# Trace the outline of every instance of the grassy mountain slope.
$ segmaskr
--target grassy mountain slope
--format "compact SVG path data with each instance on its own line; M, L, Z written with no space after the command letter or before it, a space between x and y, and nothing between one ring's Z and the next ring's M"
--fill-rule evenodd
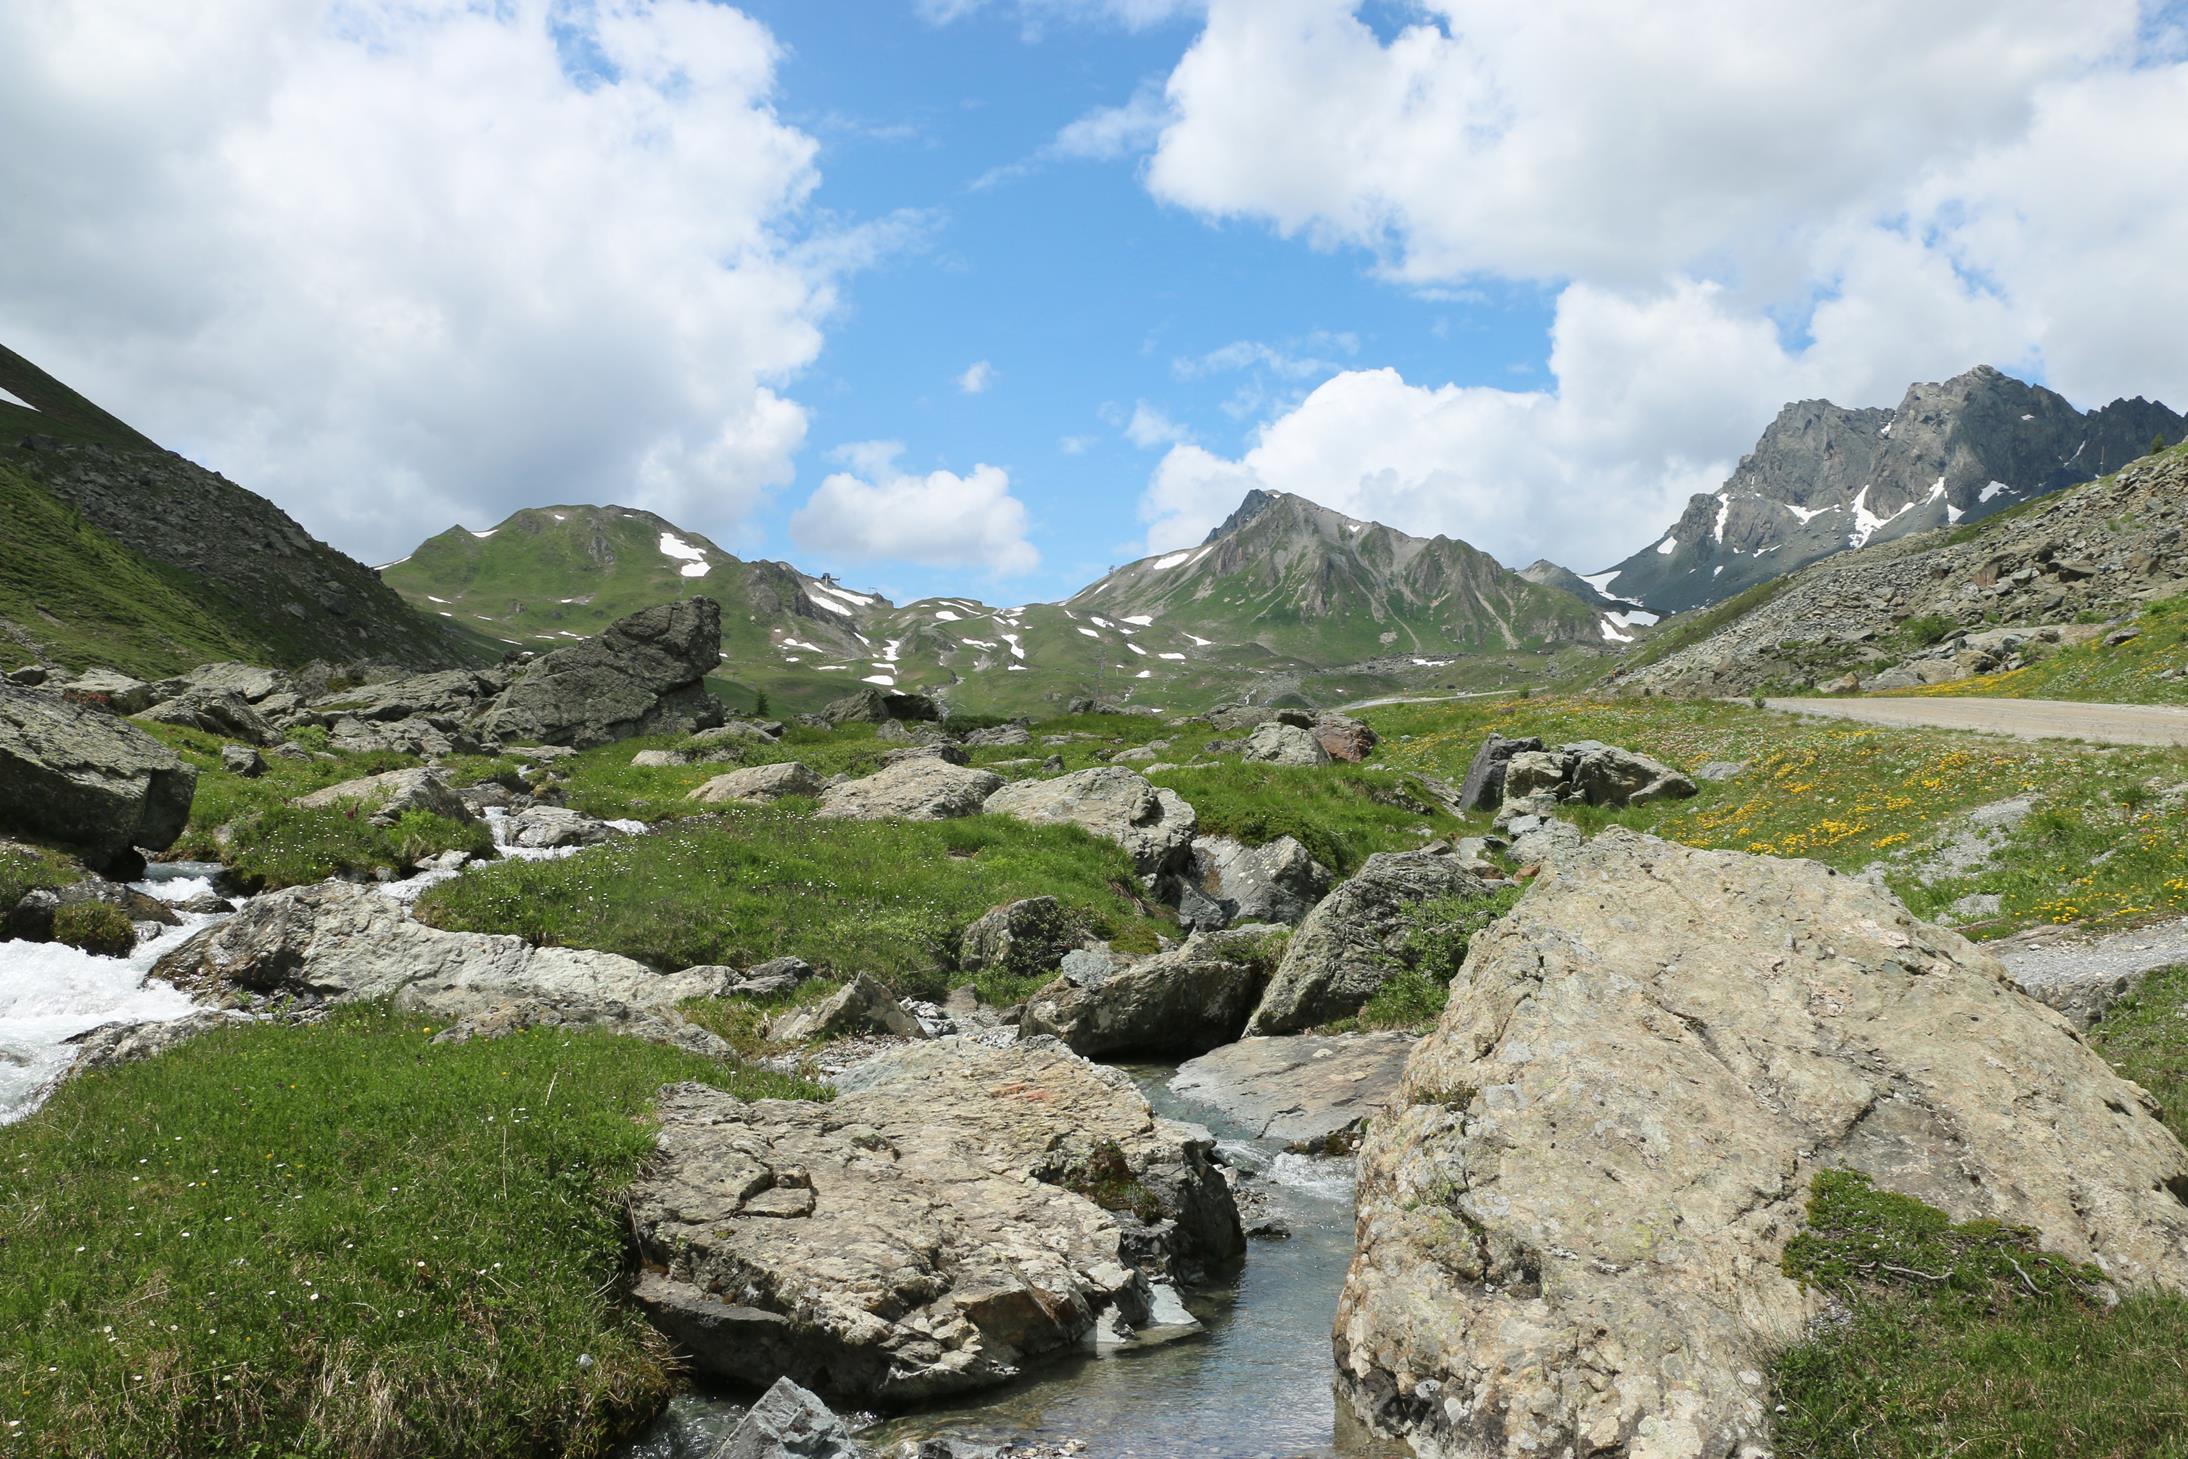
M22 403L0 399L0 490L7 508L8 538L0 561L0 630L23 654L75 667L104 663L146 675L173 672L213 658L240 658L273 664L370 659L434 667L484 658L478 643L412 611L364 566L312 538L275 505L161 448L20 356L0 347L0 388Z

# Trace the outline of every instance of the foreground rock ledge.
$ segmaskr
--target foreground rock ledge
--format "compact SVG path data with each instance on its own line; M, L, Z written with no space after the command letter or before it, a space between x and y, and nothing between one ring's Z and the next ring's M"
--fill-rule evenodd
M2099 1265L2122 1284L2188 1288L2188 1156L2154 1117L2146 1094L2113 1074L2061 1017L2010 988L1997 961L1954 934L1918 922L1882 893L1808 862L1696 851L1615 829L1555 865L1509 917L1476 938L1439 1027L1410 1058L1396 1106L1372 1122L1362 1158L1356 1248L1333 1334L1341 1390L1362 1415L1433 1457L1513 1454L1725 1459L1768 1452L1768 1362L1804 1334L1822 1306L1778 1265L1819 1170L1850 1167L1967 1220L1984 1216L2035 1227L2046 1246Z
M1030 1364L1091 1342L1097 1323L1139 1325L1151 1315L1151 1282L1230 1260L1243 1246L1235 1206L1204 1130L1155 1117L1125 1074L1086 1062L1046 1038L994 1049L951 1038L905 1048L851 1070L836 1102L746 1101L691 1083L663 1091L657 1160L630 1192L631 1221L643 1268L634 1296L702 1372L759 1387L785 1375L840 1400L901 1404L1008 1381ZM1115 1212L1067 1187L1107 1156L1116 1163L1106 1191Z

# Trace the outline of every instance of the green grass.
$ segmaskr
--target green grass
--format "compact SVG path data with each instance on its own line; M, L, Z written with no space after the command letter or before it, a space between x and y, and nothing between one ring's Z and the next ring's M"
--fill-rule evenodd
M1980 1459L2173 1459L2188 1454L2188 1299L2139 1292L2108 1308L2094 1293L2090 1272L2038 1248L2026 1233L1989 1223L1956 1224L1916 1200L1877 1190L1848 1171L1818 1177L1805 1231L1787 1244L1787 1270L1838 1295L1851 1319L1781 1357L1774 1378L1783 1412L1775 1433L1784 1459L1923 1459L1944 1454ZM2125 1076L2152 1092L2173 1134L2188 1138L2188 966L2155 972L2095 1026L2089 1041Z
M492 851L491 836L483 824L467 825L423 812L406 813L393 827L380 827L346 807L307 809L288 804L295 798L332 785L421 763L416 758L388 752L340 755L328 760L266 754L264 774L248 779L220 767L221 738L190 729L147 722L139 726L167 744L199 770L189 823L168 854L178 859L220 860L247 883L264 890L304 884L339 875L367 875L405 870L434 855L458 849L483 857ZM504 767L501 762L472 757L457 768L477 779ZM214 833L224 826L232 829L225 841Z
M1407 1029L1425 1032L1441 1015L1448 1001L1450 982L1462 966L1473 936L1510 911L1526 890L1523 886L1500 889L1486 897L1451 896L1422 902L1407 910L1403 958L1394 959L1394 971L1358 1013L1331 1026L1336 1032Z
M85 874L84 868L71 857L44 847L22 843L0 844L0 919L33 889L53 889L80 881Z
M1225 760L1204 766L1161 773L1152 780L1181 794L1195 809L1199 834L1229 836L1249 844L1262 844L1288 834L1301 842L1315 858L1340 876L1349 875L1375 852L1418 849L1435 837L1456 833L1460 824L1423 795L1407 773L1383 768L1337 764L1315 767L1285 767Z
M234 1027L205 1034L155 1059L77 1077L0 1142L0 1455L162 1459L222 1456L600 1455L661 1404L672 1382L666 1352L640 1318L614 1298L623 1252L615 1195L652 1148L644 1113L663 1082L699 1079L747 1097L812 1095L798 1082L607 1034L544 1029L442 1046L416 1020L356 1007L315 1025Z
M1774 1436L1783 1459L2068 1459L2166 1459L2188 1451L2188 1301L2172 1295L2138 1292L2108 1308L2100 1298L2096 1272L2039 1249L2030 1233L1990 1222L1956 1224L1921 1202L1875 1189L1852 1171L1819 1175L1809 1207L1809 1228L1787 1245L1786 1270L1840 1297L1850 1319L1780 1357L1772 1372L1780 1412Z
M134 924L126 910L97 900L62 905L54 911L51 940L103 956L124 956L134 949L137 939Z
M1000 816L936 822L815 821L794 801L684 823L554 862L499 862L433 888L419 900L418 916L447 929L517 933L536 943L612 950L667 970L700 964L746 965L793 954L833 977L869 971L903 993L934 997L956 981L956 952L963 929L995 905L1049 893L1098 935L1135 950L1151 950L1157 933L1175 928L1136 906L1132 865L1122 849L1069 826L1031 826Z
M263 647L236 632L202 585L183 572L145 560L0 459L0 520L7 523L8 547L0 556L0 613L41 644L54 660L73 668L107 665L139 677L160 677L212 660L264 657Z
M2188 912L2188 843L2168 829L2188 791L2188 751L1983 737L1950 731L1877 727L1756 710L1744 705L1659 699L1536 699L1388 707L1366 715L1385 736L1377 755L1391 767L1414 767L1455 782L1489 731L1540 735L1550 744L1592 738L1636 749L1690 772L1712 759L1743 763L1747 771L1735 780L1701 784L1697 797L1616 811L1573 808L1570 817L1589 831L1617 823L1691 845L1814 859L1847 873L1880 863L1887 883L1918 916L1934 917L1971 892L2000 895L2001 912L1969 935L1991 937L2033 924L2118 925ZM1969 810L2022 796L2035 799L2036 810L2002 845L1993 864L1962 874L1933 876L1922 867L1925 848L1958 832Z
M2021 668L1954 682L1923 691L1926 695L2025 698L2132 704L2188 704L2188 598L2175 597L2151 604L2132 622L2139 635L2123 644L2107 646L2101 637L2051 652ZM2158 676L2176 670L2179 676L2168 680Z
M308 884L339 876L372 876L379 873L403 873L442 853L457 849L478 858L493 852L491 833L482 822L465 823L421 810L408 811L384 828L352 806L307 808L282 805L240 821L222 855L227 865L244 883L264 891Z
M780 743L741 739L699 747L706 752L726 752L735 758L709 763L670 767L635 766L630 762L641 750L690 748L688 736L672 735L635 738L592 749L550 767L551 775L561 782L566 803L572 808L603 819L632 818L652 821L713 813L717 808L688 799L690 792L714 777L748 766L797 761L824 778L839 772L861 777L879 768L885 753L906 747L906 742L880 740L873 725L855 724L832 730L789 725Z

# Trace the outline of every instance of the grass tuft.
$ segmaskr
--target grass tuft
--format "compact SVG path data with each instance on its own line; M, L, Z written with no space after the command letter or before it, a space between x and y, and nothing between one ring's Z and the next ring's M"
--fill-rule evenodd
M312 1026L241 1026L207 1033L153 1060L79 1076L0 1140L0 1409L1 1456L209 1459L213 1456L601 1456L664 1401L672 1382L667 1352L641 1319L615 1298L623 1254L616 1195L652 1147L645 1114L662 1083L698 1079L748 1098L813 1094L798 1081L596 1031L532 1030L496 1039L437 1045L428 1026L382 1008L347 1008Z

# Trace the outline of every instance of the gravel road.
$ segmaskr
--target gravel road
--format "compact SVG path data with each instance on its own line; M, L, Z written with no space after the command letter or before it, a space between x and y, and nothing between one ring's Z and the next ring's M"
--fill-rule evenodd
M1986 949L1999 957L2015 981L2031 994L2061 1011L2086 1028L2113 1000L2125 992L2147 972L2188 962L2188 918L2100 935L2044 927L1986 944Z
M2188 746L2188 708L2038 700L1958 698L1773 698L1765 701L1770 709L1894 726L1925 726L1996 733L2025 738L2065 738L2117 744Z

